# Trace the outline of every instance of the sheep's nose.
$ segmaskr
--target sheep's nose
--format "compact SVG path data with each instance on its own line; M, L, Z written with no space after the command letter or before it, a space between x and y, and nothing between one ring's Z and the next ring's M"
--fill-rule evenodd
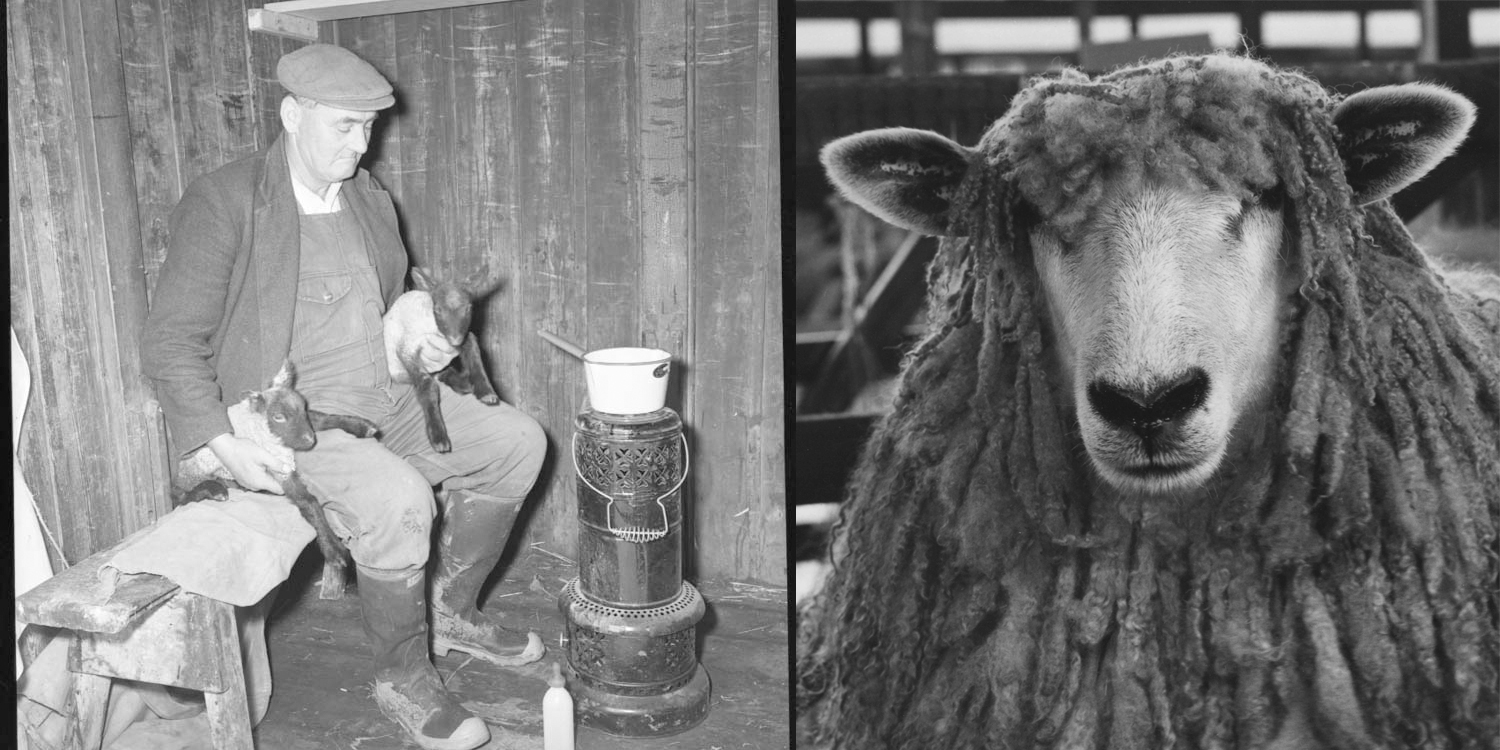
M1145 387L1124 387L1101 379L1093 382L1088 388L1088 399L1093 408L1100 417L1115 426L1133 430L1143 435L1153 434L1197 409L1203 404L1209 389L1209 376L1200 368L1193 368L1173 378L1160 380Z

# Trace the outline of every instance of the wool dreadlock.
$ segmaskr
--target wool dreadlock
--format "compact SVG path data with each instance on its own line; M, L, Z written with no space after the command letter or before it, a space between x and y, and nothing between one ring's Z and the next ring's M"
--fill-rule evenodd
M1495 711L1500 650L1496 522L1500 515L1500 368L1482 321L1432 270L1386 202L1355 209L1340 164L1329 96L1311 79L1241 58L1176 58L1091 79L1076 72L1032 84L980 144L983 166L971 168L952 205L968 236L945 240L929 274L931 331L908 357L896 406L864 448L834 533L831 577L799 614L796 699L800 740L835 747L1043 748L1262 747L1278 734L1291 705L1306 706L1311 732L1327 747L1491 748L1500 735ZM1221 468L1208 503L1180 507L1118 497L1089 483L1078 430L1054 390L1040 311L1045 310L1023 219L1031 210L1064 227L1085 217L1106 182L1167 178L1243 196L1276 186L1286 194L1288 272L1298 281L1294 321L1284 332L1274 416L1262 422L1256 449ZM1114 141L1086 118L1099 105L1139 107Z

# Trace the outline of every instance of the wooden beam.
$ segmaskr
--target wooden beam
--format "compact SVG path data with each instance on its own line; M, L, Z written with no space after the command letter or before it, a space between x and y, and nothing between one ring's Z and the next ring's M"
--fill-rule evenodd
M280 14L288 14L315 21L322 21L472 6L512 0L288 0L281 2L271 2L264 5L264 10Z
M880 351L899 342L905 325L920 309L925 299L925 270L937 253L937 240L912 232L889 261L854 313L853 323L840 332L819 364L819 374L803 399L799 411L804 414L838 412L847 408L855 393L865 384L858 379L857 357Z
M1470 9L1449 3L1441 3L1436 8L1437 60L1462 60L1472 57L1474 53L1470 31Z
M1417 7L1419 12L1421 35L1418 46L1417 59L1418 63L1434 63L1439 59L1438 52L1438 14L1436 0L1418 0Z
M1239 16L1242 40L1245 52L1253 55L1261 47L1263 38L1262 10L1252 6L1241 9Z
M319 40L318 22L325 21L464 7L514 1L510 0L288 0L283 2L270 2L261 8L249 9L247 13L247 25L253 31L258 31L310 42Z
M247 25L250 30L263 32L309 42L317 42L319 32L318 21L287 13L280 13L264 9L249 9L247 13Z
M866 18L858 19L860 44L859 58L860 64L860 72L865 75L870 75L875 72L870 45L870 19Z
M1073 17L1077 13L1075 3L1047 0L920 0L938 6L936 13L943 18ZM1413 0L1233 0L1217 4L1230 12L1249 7L1260 13L1287 11L1339 11L1412 10ZM798 18L898 18L899 6L910 0L795 0L795 13ZM1095 0L1095 16L1129 16L1168 15L1203 12L1202 4L1177 0ZM1441 0L1437 6L1450 6L1453 12L1493 7L1495 0Z
M1367 61L1371 59L1371 52L1368 33L1369 21L1368 13L1362 10L1357 13L1358 21L1357 54L1357 59L1363 61Z
M835 329L799 333L795 334L795 380L800 384L811 386L816 380L820 371L820 366L844 333L840 330ZM903 325L889 343L876 348L873 354L883 372L896 373L906 350L929 331L926 322Z
M901 46L899 56L902 72L906 76L927 75L938 72L938 57L935 41L935 26L940 17L937 3L920 0L909 0L896 4L896 15L900 24Z

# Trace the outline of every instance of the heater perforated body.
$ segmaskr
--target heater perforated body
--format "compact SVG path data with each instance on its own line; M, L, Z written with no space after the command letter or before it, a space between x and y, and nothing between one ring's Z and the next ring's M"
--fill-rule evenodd
M680 490L689 467L680 417L669 408L638 415L613 415L586 409L575 420L573 456L578 475L579 575L558 597L566 624L567 656L577 714L583 724L611 734L638 737L674 734L696 725L707 713L710 690L707 674L696 658L696 625L706 610L700 594L681 574L683 516Z

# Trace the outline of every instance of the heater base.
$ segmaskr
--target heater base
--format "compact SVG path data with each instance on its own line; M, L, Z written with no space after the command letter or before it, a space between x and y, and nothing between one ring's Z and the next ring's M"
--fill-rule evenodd
M627 737L652 737L672 735L688 730L702 721L708 712L710 693L710 679L700 663L687 683L665 693L642 696L632 696L609 693L580 680L569 680L579 722L583 725L611 735Z

